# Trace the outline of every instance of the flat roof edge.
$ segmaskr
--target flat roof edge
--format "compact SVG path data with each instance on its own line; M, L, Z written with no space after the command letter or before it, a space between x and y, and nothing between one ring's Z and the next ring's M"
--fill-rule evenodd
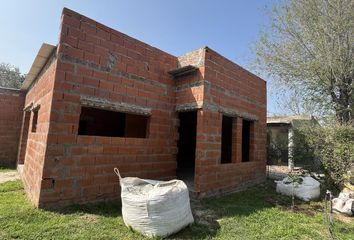
M56 48L56 46L47 43L43 43L40 48L35 58L29 71L26 75L26 77L20 89L20 90L25 91L30 87L32 83L37 77L40 73L46 64Z

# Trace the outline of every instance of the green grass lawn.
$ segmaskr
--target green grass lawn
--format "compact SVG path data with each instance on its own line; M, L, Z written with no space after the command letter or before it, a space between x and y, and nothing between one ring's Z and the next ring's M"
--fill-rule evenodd
M289 207L290 199L276 194L271 183L266 183L242 192L219 198L212 198L204 200L194 205L194 210L200 223L187 228L175 235L169 238L174 239L328 239L328 233L323 222L322 203L318 202L307 204L297 203L297 211L293 212ZM136 233L125 227L121 214L121 207L119 202L104 203L92 205L73 206L53 211L39 210L33 207L26 198L20 181L12 181L0 185L0 239L135 239L145 239L140 234ZM348 218L346 223L335 219L334 232L338 239L354 239L354 222Z
M16 171L16 169L15 168L11 168L5 167L0 166L0 173L5 172L9 172Z

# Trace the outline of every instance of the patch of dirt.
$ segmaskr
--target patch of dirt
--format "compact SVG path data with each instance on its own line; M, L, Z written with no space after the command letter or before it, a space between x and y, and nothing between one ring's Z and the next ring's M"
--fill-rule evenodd
M268 176L269 178L275 180L281 180L286 177L289 172L288 166L269 165L268 166L267 164L267 168Z
M9 172L0 172L0 184L1 184L8 181L13 181L19 179L20 179L20 178L17 172L15 171L11 171Z
M220 226L218 222L216 214L213 211L205 209L200 205L199 201L193 201L191 205L193 216L196 223L208 226L211 231L213 231L217 230Z
M281 198L271 197L269 197L264 200L269 203L273 206L289 206L290 204L290 202L285 200Z
M340 213L334 212L335 219L336 219L342 222L346 223L350 223L354 221L354 218Z
M80 219L84 220L88 222L97 222L98 217L96 215L92 214L85 214L81 216L80 215Z
M322 213L323 211L323 206L320 204L307 204L295 199L295 205L292 209L291 202L283 199L281 198L269 197L264 200L274 206L280 207L283 211L292 211L296 213L301 213L305 214L309 216L313 216L317 213Z
M302 206L296 206L295 204L294 208L288 207L283 207L282 210L285 211L292 211L296 213L301 213L312 217L313 215L314 217L316 212L312 211L311 210L311 209L300 207Z

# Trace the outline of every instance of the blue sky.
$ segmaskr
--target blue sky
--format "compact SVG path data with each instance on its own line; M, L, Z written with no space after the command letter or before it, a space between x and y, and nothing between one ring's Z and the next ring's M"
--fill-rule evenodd
M253 57L251 46L256 40L262 26L267 23L268 19L264 13L264 8L273 4L274 0L222 0L218 1L206 0L180 0L176 1L164 0L114 0L108 1L78 0L72 1L46 0L26 1L13 0L2 2L0 18L0 62L7 62L19 67L22 73L27 73L42 42L57 44L61 10L65 7L72 9L95 20L172 54L177 56L202 46L208 46L241 66L248 68ZM268 113L280 112L276 106L274 97L268 94Z

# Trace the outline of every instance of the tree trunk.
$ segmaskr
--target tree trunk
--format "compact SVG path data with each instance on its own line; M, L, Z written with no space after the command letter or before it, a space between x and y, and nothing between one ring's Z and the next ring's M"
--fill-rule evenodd
M336 118L339 124L350 124L354 126L354 114L353 110L354 108L353 99L354 99L353 95L354 93L352 87L353 89L352 82L353 82L351 78L347 78L342 80L338 90L338 94L335 94L335 90L333 89L332 88L331 94L332 100L335 104L335 108Z

